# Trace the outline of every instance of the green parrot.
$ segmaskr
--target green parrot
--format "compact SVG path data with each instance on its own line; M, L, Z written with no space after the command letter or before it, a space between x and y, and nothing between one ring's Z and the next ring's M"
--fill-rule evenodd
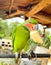
M27 43L30 38L30 33L29 29L25 26L20 24L20 25L17 26L13 32L12 37L12 41L14 53L15 52L21 53L22 49L26 48L24 47L27 46Z

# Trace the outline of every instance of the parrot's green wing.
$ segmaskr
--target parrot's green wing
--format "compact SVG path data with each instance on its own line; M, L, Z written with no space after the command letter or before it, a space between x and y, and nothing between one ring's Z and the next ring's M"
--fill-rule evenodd
M15 37L16 27L12 33L12 46L14 49L14 43Z
M26 52L28 49L28 43L27 43L24 48L24 52Z
M30 37L30 33L28 29L24 26L22 25L18 25L20 26L17 26L15 33L14 31L13 40L14 48L14 52L19 52L24 48L27 43L27 41L28 41Z

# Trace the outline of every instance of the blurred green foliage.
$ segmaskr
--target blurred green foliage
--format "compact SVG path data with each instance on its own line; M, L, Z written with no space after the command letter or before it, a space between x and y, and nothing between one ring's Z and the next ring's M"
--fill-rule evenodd
M47 31L46 30L45 37L43 39L44 43L43 46L47 48L49 48L50 45L51 47L51 36L49 32Z
M0 38L6 38L11 39L11 35L17 25L17 22L11 22L9 25L7 21L8 20L0 20Z

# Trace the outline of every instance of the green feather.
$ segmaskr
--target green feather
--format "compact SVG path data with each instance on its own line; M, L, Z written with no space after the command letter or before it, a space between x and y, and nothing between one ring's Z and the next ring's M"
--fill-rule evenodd
M35 24L39 23L35 20L36 19L31 18L30 19L30 23Z

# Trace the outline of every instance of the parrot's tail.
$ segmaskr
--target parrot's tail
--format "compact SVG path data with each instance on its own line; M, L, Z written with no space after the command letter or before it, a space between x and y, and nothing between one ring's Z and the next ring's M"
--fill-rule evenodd
M21 62L20 58L16 58L18 59L15 59L15 63L18 65L20 65L20 61Z

